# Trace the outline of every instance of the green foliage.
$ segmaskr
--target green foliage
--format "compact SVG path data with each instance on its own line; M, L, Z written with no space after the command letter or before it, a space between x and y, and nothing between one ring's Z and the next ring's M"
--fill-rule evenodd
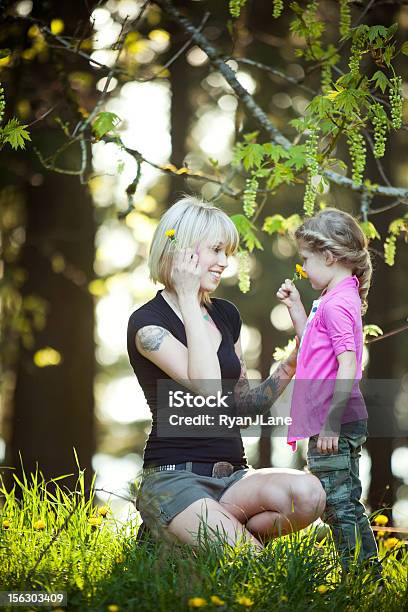
M121 120L115 113L105 111L98 113L92 125L92 130L96 138L99 139L110 132L115 130Z
M256 228L254 225L248 218L241 214L235 214L231 218L235 225L249 252L252 252L255 247L261 250L263 250L262 244L258 239L255 234Z
M239 288L242 293L247 293L250 289L250 256L248 251L240 250L237 255L238 257L238 278Z
M352 179L356 185L361 185L366 162L366 147L363 135L357 131L353 130L348 133L348 137L347 141L352 162Z
M254 215L256 208L256 197L258 186L258 181L256 175L252 175L252 177L248 178L246 182L246 186L244 191L243 204L243 209L246 216L250 218Z
M340 0L339 5L340 14L339 19L339 27L340 33L342 37L346 37L350 34L351 26L351 19L350 0Z
M233 18L238 18L240 15L241 10L246 3L247 0L229 0L229 9L231 14Z
M285 218L280 214L276 214L271 216L266 217L264 221L263 230L270 235L275 233L284 234L293 232L300 225L302 221L300 215L296 214L291 215L287 218Z
M394 219L390 224L388 230L389 233L385 241L384 246L384 251L385 261L389 266L393 266L395 262L396 248L396 244L398 236L403 236L405 241L408 242L408 213L403 217Z
M250 543L240 540L233 546L220 531L212 528L204 521L200 525L199 546L169 543L161 531L157 539L137 543L138 519L130 518L122 522L110 513L110 499L104 508L96 504L94 481L89 491L85 489L83 471L80 469L74 492L64 485L65 474L48 482L37 472L21 480L16 477L14 487L9 491L0 476L0 491L3 501L0 517L0 545L1 590L67 592L68 608L72 612L87 610L109 610L110 605L129 610L188 610L190 598L199 597L206 603L205 609L215 609L210 597L217 595L224 603L221 609L232 610L244 609L238 598L244 596L247 605L255 610L284 610L289 612L305 608L316 610L333 609L353 609L404 610L407 580L408 553L401 540L392 541L388 535L378 537L379 553L382 563L386 587L382 592L377 592L372 570L354 561L346 582L341 580L338 562L329 529L324 525L313 525L306 529L269 540L259 554L255 554ZM287 349L276 349L275 354L279 359L295 345L293 339ZM381 332L373 326L366 326L373 336Z
M382 335L383 335L383 330L378 326L374 324L368 324L363 326L363 339L364 343L365 343L368 337L378 337Z
M4 127L0 127L0 149L2 149L5 144L8 144L15 150L19 148L25 149L25 141L30 141L31 139L27 129L26 131L27 125L21 125L19 121L15 118L11 118ZM2 122L5 110L5 106L4 89L0 86L0 123Z
M389 93L389 98L391 106L391 110L392 124L395 129L399 129L402 124L402 79L400 76L396 76L390 79L391 85Z
M282 13L284 6L283 0L273 0L273 11L272 16L275 18L279 18Z
M366 237L370 240L377 238L377 239L381 239L381 237L378 231L372 222L368 221L362 221L364 222L360 222L360 226L362 229Z

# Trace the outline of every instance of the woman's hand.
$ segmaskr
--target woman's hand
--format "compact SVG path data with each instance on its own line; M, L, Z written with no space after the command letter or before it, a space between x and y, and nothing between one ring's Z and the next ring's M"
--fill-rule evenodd
M178 298L186 296L197 295L200 288L200 280L202 273L198 255L192 248L187 248L176 252L174 256L172 271L172 280L175 292L177 293Z
M290 279L286 279L279 289L276 295L279 300L290 310L302 303L301 302L300 294L295 285Z
M300 343L299 338L296 334L295 339L296 343L295 347L289 355L288 357L283 364L287 372L289 370L294 373L296 369L297 361L297 357Z

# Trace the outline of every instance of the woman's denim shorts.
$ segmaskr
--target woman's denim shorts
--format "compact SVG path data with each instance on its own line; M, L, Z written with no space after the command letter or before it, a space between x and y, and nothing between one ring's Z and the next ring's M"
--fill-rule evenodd
M159 524L166 526L178 514L195 501L205 498L209 498L219 501L222 495L229 487L247 474L253 468L244 468L233 472L230 476L222 477L203 476L187 470L174 470L153 472L142 476L136 499L136 507L140 512L143 522L149 527Z

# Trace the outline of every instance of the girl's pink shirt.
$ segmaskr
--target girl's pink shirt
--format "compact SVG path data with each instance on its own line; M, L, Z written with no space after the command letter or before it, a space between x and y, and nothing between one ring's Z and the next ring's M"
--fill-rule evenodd
M319 301L317 310L312 319L310 315L303 336L298 356L291 407L292 424L288 428L287 442L296 452L296 440L307 438L320 433L326 419L333 395L338 366L337 356L346 351L355 351L357 366L354 385L347 405L343 413L341 423L368 418L368 414L358 383L362 376L363 337L361 311L361 301L358 290L360 281L354 275L344 279L323 295Z

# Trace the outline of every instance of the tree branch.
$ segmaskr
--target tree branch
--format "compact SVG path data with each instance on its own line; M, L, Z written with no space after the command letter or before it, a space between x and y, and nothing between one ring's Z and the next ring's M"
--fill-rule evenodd
M157 5L186 32L207 55L211 63L219 70L249 113L256 121L267 133L273 141L281 145L286 149L290 148L292 144L269 119L265 113L239 82L236 77L234 72L217 51L208 41L204 35L198 31L196 27L173 6L171 0L153 0ZM364 184L356 185L352 180L337 173L326 169L322 172L331 182L348 188L357 192L363 192L368 189ZM408 197L408 189L389 186L377 185L370 190L376 194L388 197L403 198Z

